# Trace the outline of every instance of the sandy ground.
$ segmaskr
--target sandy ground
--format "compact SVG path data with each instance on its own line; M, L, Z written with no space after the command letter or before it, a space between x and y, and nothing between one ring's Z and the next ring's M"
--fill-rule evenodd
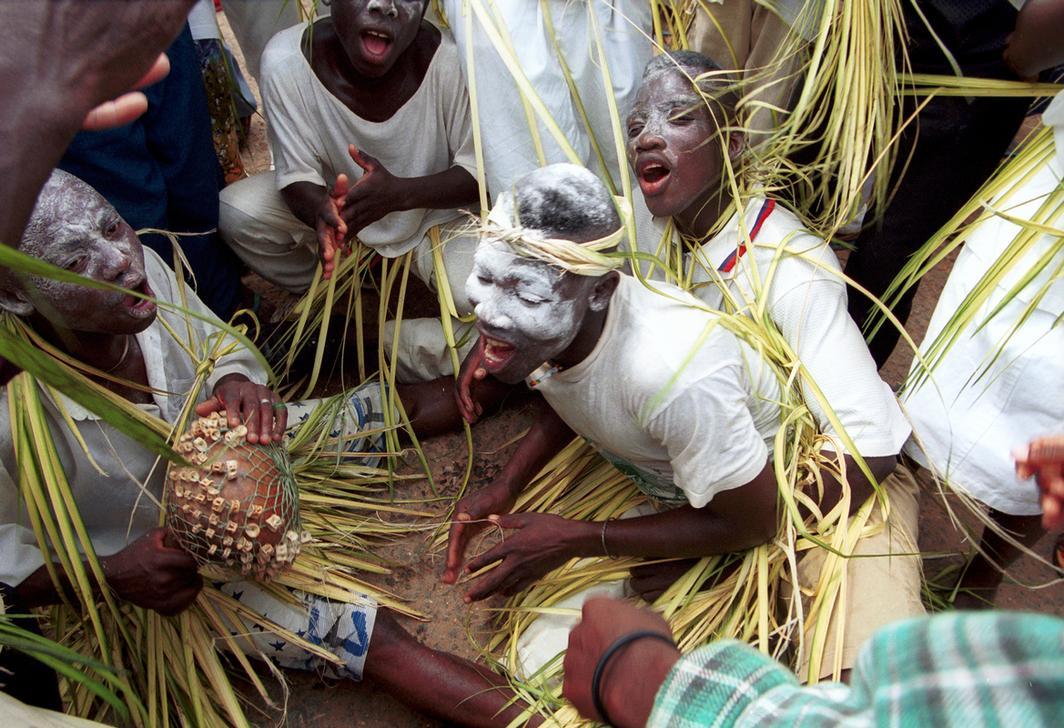
M431 546L430 536L423 533L409 537L387 550L395 566L392 574L384 579L384 584L407 598L413 606L431 618L427 623L405 620L407 627L429 646L474 659L476 655L469 633L482 632L487 623L486 604L469 608L461 600L462 589L441 584L442 558ZM287 717L277 710L263 710L257 721L261 726L286 725L294 728L342 726L391 726L397 728L439 725L416 714L371 684L325 683L315 675L288 673L290 691L286 697L279 688L273 700L287 703ZM970 547L962 532L953 525L940 495L923 493L920 522L920 548L926 554L925 571L931 579L945 569L961 564ZM512 440L531 424L527 411L519 406L482 421L474 427L474 474L470 487L486 483L512 450ZM1050 612L1064 616L1064 583L1033 590L1020 585L1041 586L1053 580L1052 570L1030 558L1022 558L1008 574L1015 583L1003 584L995 604L1001 608ZM467 453L463 435L436 437L424 444L434 479L444 495L456 493L457 475L465 466ZM907 328L918 342L923 335L935 301L945 281L951 260L922 281ZM264 120L258 115L253 121L250 147L244 157L249 173L269 168ZM898 386L908 369L912 354L900 346L881 372L888 383ZM278 302L286 299L250 275L245 282ZM1047 535L1033 549L1038 555L1049 557L1053 540ZM427 484L409 486L410 497L428 497ZM979 533L975 517L960 510L960 521ZM218 16L231 49L240 55L222 15Z

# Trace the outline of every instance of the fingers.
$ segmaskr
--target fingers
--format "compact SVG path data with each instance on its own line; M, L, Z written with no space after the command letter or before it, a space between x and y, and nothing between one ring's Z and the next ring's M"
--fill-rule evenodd
M142 92L135 91L124 94L113 100L103 102L90 111L86 116L82 124L82 129L88 131L96 131L110 129L130 124L146 112L148 107L148 102L146 97Z
M216 394L201 403L196 405L195 412L198 416L203 417L217 411L223 410L225 407L223 402L219 396Z
M201 576L196 582L173 594L162 604L158 606L155 610L164 616L174 616L186 610L195 600L204 585Z
M510 551L510 547L505 541L498 544L484 553L470 560L465 567L465 571L469 573L475 573L495 562L502 560Z
M466 546L468 523L472 518L467 512L460 512L456 516L450 527L448 539L448 549L446 563L446 568L443 578L443 583L454 584L457 580L459 570Z
M257 416L251 417L255 427L249 426L249 431L247 437L248 441L254 443L268 444L271 440L273 425L274 411L273 407L274 401L271 391L268 396L260 396L256 408Z
M171 67L168 57L165 53L161 53L156 59L153 65L148 71L132 88L134 90L144 88L153 84L163 79L169 74Z
M350 156L355 163L367 173L372 172L379 164L376 159L359 151L354 144L349 144L348 151Z
M331 193L332 197L339 203L343 201L350 189L350 184L349 177L345 174L341 173L337 177L333 190Z
M512 572L514 567L508 564L503 556L497 566L477 579L474 586L464 597L464 602L469 603L485 599L504 589L515 575ZM496 555L486 561L485 565L499 560L500 556ZM496 547L483 556L487 556L495 551L500 547ZM472 561L467 569L474 571Z
M278 399L274 402L274 422L273 437L276 442L281 442L287 429L288 415L288 410L286 405Z
M458 381L455 388L456 401L461 415L468 423L474 424L480 414L480 407L476 402L472 392L472 382L482 380L483 376L477 378L477 371L484 372L479 363L483 360L484 343L482 338L478 338L477 342L464 361L460 370Z

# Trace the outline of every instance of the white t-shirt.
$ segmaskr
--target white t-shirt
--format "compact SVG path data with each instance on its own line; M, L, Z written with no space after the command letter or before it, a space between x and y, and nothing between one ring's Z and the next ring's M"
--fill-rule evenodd
M46 418L74 498L98 555L113 555L160 522L158 505L167 463L62 394L57 395L93 456L91 461L64 420L58 404L43 389L42 400ZM209 319L205 321L160 307L157 320L135 337L144 357L149 384L153 389L153 402L137 407L166 421L175 423L197 376L197 364L184 349L205 350L209 337L227 336L209 322L216 319L190 288L186 288L187 301L184 307ZM44 563L25 508L19 498L6 388L0 391L0 581L15 587ZM258 383L265 383L266 375L248 349L241 347L219 360L196 401L204 402L216 382L228 374L239 373ZM180 301L175 274L153 250L144 248L145 272L158 301ZM182 341L178 341L163 324L164 320Z
M998 510L1015 515L1035 515L1041 512L1036 484L1017 479L1010 450L1040 436L1064 432L1064 329L1058 321L1064 310L1064 281L1058 275L1064 256L1059 250L1046 269L1022 288L993 318L987 318L1039 259L1060 243L1059 237L1042 234L1006 276L996 284L993 292L924 383L905 395L905 404L913 424L914 438L905 446L908 454L978 500ZM971 291L1021 231L1021 227L996 215L979 224L968 236L939 299L922 346L924 352L929 348ZM1064 175L1064 95L1058 95L1042 117L1045 124L1054 127L1057 154L1007 199L994 203L1011 217L1030 220L1045 202L1045 196L1061 186ZM1058 214L1050 226L1064 229L1064 215ZM1037 293L1045 287L1045 295L1033 306Z
M671 505L687 503L699 508L710 502L715 494L750 483L768 461L771 442L780 424L778 383L771 369L756 352L725 329L716 315L691 307L692 298L676 287L662 284L655 287L667 295L649 290L631 276L623 275L611 301L603 333L592 353L579 365L560 371L537 386L555 412L577 433L584 437L650 496Z
M741 219L746 235L740 234L740 215L733 215L723 229L692 255L685 256L694 295L713 308L755 316L757 301L764 298L764 288L769 287L766 311L805 368L862 457L890 456L899 453L911 430L889 386L881 378L859 330L848 314L846 285L842 282L839 261L826 242L805 229L798 217L778 203L768 203L761 197L749 201ZM655 254L670 228L667 218L637 219L640 251ZM803 394L823 433L836 439L840 451L850 450L840 441L827 409L808 382L803 379ZM739 241L752 233L763 210L766 214L750 248L737 255ZM716 283L709 270L717 271L726 288ZM673 232L671 245L680 245L678 234ZM731 271L720 270L731 261Z
M274 155L278 190L300 181L331 187L339 173L346 173L353 183L364 174L348 154L349 143L379 160L391 174L402 177L420 177L443 172L457 165L476 175L469 101L452 41L444 34L419 89L392 117L382 122L371 122L360 117L329 92L313 72L300 47L306 24L300 24L276 34L263 52L261 85L271 147ZM391 213L360 231L359 239L386 257L398 257L417 246L431 227L461 217L457 210L416 209Z

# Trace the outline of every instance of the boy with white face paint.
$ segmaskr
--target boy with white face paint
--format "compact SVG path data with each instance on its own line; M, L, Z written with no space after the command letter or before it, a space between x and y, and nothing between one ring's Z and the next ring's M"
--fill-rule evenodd
M603 555L604 542L611 555L654 557L694 557L744 550L770 540L777 530L777 494L768 447L779 426L779 390L775 376L763 359L680 289L663 284L657 293L615 270L624 260L602 254L616 246L623 229L609 193L595 176L581 168L560 163L524 176L494 210L466 286L484 343L483 368L506 383L528 379L545 398L537 420L496 481L460 501L450 536L445 583L456 582L471 528L466 521L489 518L508 531L504 543L464 565L470 573L498 560L502 563L474 582L465 599L470 602L496 593L513 594L573 557ZM574 436L584 436L658 504L660 511L612 522L605 534L601 523L570 520L546 513L506 514L530 478ZM523 651L522 660L528 673L564 648L569 623L551 626L535 640L534 652Z
M851 515L873 495L872 484L854 458L858 454L890 499L890 511L877 505L870 520L885 526L858 541L854 555L891 558L854 558L849 562L847 582L847 623L862 627L848 626L842 666L848 667L857 656L863 637L888 622L922 614L920 559L904 555L916 551L918 495L914 474L896 459L911 430L889 386L879 376L873 359L847 308L847 290L837 258L825 240L805 228L800 218L775 200L755 193L736 202L726 173L729 164L741 177L745 139L734 126L736 102L728 78L709 58L693 52L677 52L658 56L647 65L637 97L627 119L628 157L652 219L637 219L638 248L643 252L673 261L673 267L682 269L690 292L709 307L750 315L767 314L802 365L801 382L805 402L830 442L824 449L843 457ZM830 509L845 492L828 468L823 468L826 495L822 507ZM657 590L672 581L666 568L649 585Z

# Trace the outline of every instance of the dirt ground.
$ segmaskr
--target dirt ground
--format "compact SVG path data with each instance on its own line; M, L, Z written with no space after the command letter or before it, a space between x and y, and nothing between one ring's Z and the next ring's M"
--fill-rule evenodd
M492 602L470 608L461 601L462 589L441 584L442 556L431 548L430 535L419 533L388 549L395 568L382 584L405 596L415 608L431 617L428 623L404 620L407 627L429 646L470 658L477 656L468 634L484 629ZM278 710L264 710L257 722L263 726L283 725L299 728L342 726L384 726L403 728L439 725L414 713L371 684L326 683L314 675L289 672L289 693L284 697L279 689L273 700L286 704L287 718ZM954 526L939 495L923 493L920 520L920 546L925 555L925 571L929 579L962 564L970 546L962 531ZM1055 578L1051 569L1030 558L1022 558L1012 569L995 602L999 608L1049 612L1064 616L1064 583L1045 586ZM469 487L487 482L512 449L512 441L531 424L525 408L519 406L482 421L473 428L474 452L474 475ZM423 444L435 479L443 494L454 494L457 486L455 474L465 467L467 452L462 434L433 438ZM949 261L922 281L907 327L919 342L953 261ZM270 162L263 119L257 115L252 124L251 145L244 158L249 174L268 169ZM909 368L911 354L900 345L880 373L891 386L899 385ZM1052 538L1046 535L1032 550L1046 558L1052 550ZM218 16L229 46L239 57L239 50L222 16ZM956 509L962 523L978 532L977 520L970 514ZM284 300L250 275L245 282L279 300ZM411 486L412 497L426 497L429 491L425 484Z

